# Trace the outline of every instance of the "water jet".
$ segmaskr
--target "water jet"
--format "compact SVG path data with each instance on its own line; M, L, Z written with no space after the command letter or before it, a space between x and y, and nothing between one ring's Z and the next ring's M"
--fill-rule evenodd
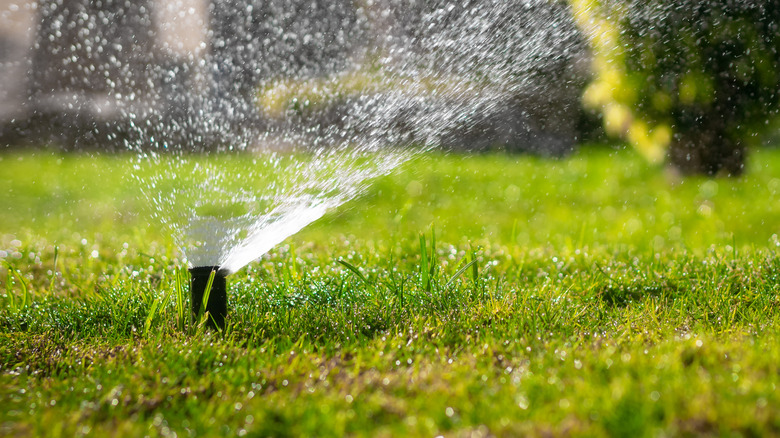
M211 326L222 328L227 311L224 279L311 223L364 192L373 179L387 174L413 157L433 148L479 150L495 147L561 153L573 148L578 95L585 81L575 73L585 57L584 43L565 2L484 0L466 2L389 0L365 3L348 0L284 0L92 2L88 0L50 2L30 17L31 58L25 62L29 79L12 87L30 91L18 100L30 117L51 113L60 115L75 146L93 138L102 147L133 151L133 178L148 213L169 235L190 265L193 316L208 312ZM42 130L65 131L55 124L37 121ZM4 15L0 12L0 28L5 32Z
M223 329L225 324L225 318L227 314L227 306L226 277L224 272L220 271L220 266L201 266L188 269L190 273L191 305L193 321L197 324L202 315L208 314L208 319L207 326L213 329Z

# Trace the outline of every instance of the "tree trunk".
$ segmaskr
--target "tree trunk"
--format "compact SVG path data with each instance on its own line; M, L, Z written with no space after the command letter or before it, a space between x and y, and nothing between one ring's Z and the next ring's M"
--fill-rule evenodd
M693 129L687 132L676 135L670 147L669 156L670 163L684 174L691 175L706 175L710 176L721 175L736 177L744 172L746 149L743 141L735 139L720 130L708 129Z

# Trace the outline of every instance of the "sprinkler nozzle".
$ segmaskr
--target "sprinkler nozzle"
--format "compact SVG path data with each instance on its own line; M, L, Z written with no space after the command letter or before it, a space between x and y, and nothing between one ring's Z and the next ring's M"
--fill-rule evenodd
M191 287L191 302L193 321L197 322L203 305L204 297L209 280L213 271L214 277L208 297L208 301L205 306L205 312L209 312L208 326L216 329L220 329L224 328L227 309L226 276L220 270L220 266L203 266L189 269L191 277L190 285Z

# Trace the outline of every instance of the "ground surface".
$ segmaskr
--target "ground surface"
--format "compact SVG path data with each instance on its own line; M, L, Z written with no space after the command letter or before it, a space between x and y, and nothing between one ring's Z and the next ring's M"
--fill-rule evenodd
M743 179L682 179L646 165L631 152L593 147L560 162L500 155L423 157L375 184L366 195L320 221L230 279L231 326L218 336L188 324L187 279L173 245L143 216L136 185L119 177L130 169L127 157L52 156L41 153L0 155L0 401L0 436L150 436L379 435L519 436L579 434L613 436L714 435L780 435L780 320L780 150L757 151Z

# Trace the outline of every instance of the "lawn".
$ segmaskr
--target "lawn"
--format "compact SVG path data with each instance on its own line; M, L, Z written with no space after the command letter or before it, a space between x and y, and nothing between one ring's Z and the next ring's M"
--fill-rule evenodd
M130 171L130 156L61 155L38 152L0 154L0 436L437 436L619 436L780 435L780 260L780 149L754 151L747 174L739 179L683 178L647 164L631 151L592 145L565 159L551 161L527 156L432 154L419 157L371 186L370 191L320 220L229 279L230 324L224 333L214 333L189 322L187 274L175 245L149 219Z

